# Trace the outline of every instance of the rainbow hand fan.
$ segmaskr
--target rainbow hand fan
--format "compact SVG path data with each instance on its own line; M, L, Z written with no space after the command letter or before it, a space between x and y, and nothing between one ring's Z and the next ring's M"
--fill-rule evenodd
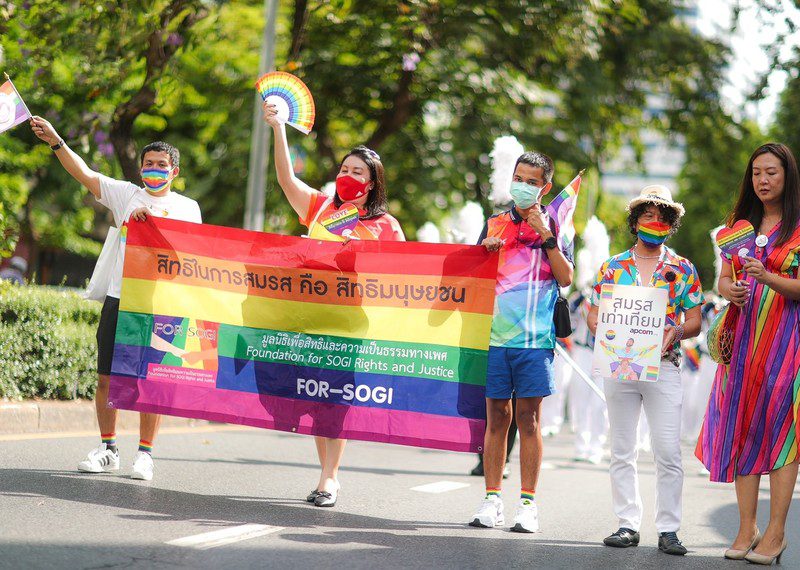
M300 79L293 75L285 72L271 72L262 76L256 83L256 88L263 101L276 105L279 119L305 134L309 133L312 129L315 117L315 106L311 92L308 88Z

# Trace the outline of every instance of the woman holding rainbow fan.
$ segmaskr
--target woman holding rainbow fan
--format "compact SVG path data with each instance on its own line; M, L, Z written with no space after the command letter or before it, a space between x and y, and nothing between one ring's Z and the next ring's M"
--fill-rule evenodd
M290 204L308 230L309 236L318 239L336 240L345 242L354 239L406 241L398 221L388 213L383 166L377 153L367 147L359 146L351 150L340 163L336 181L336 193L332 198L311 187L295 176L291 163L284 122L279 116L277 107L268 100L264 103L264 119L274 132L274 159L278 182ZM317 485L307 498L308 502L321 507L335 506L340 488L338 472L346 440L316 436L315 441L322 471ZM352 218L352 223L347 223L347 218Z
M800 402L800 299L800 172L791 150L783 144L769 143L756 149L746 167L737 202L727 221L729 228L744 227L759 234L745 256L723 254L723 267L717 284L720 294L740 309L735 329L731 362L718 367L696 453L709 471L712 481L735 482L740 521L738 534L724 556L729 559L744 559L752 563L771 564L786 550L785 525L798 473L798 406ZM765 533L761 535L756 523L760 479L763 474L770 474L770 518Z
M682 516L682 494L683 474L680 439L682 396L680 340L696 336L700 332L703 295L697 271L691 262L663 245L667 238L678 229L684 210L682 205L673 201L669 189L660 185L646 186L628 205L628 224L630 232L638 239L632 248L607 260L602 266L595 283L587 325L596 334L602 284L611 284L659 288L667 291L668 299L658 380L654 382L619 379L606 379L604 384L610 428L611 460L610 468L613 509L619 521L619 529L604 539L604 545L623 548L638 545L643 511L637 476L637 426L643 409L651 429L652 447L656 462L656 524L659 550L671 555L684 555L688 551L677 538Z

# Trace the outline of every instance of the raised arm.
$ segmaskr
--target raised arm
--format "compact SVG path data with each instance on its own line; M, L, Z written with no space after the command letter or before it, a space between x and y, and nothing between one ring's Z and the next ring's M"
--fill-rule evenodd
M295 176L292 166L284 123L278 119L276 110L274 105L264 103L264 119L267 124L272 127L274 136L273 146L274 150L274 159L278 183L292 207L301 219L306 219L312 196L318 192Z
M61 143L61 147L54 151L54 153L64 168L71 176L85 187L97 198L101 198L100 179L99 173L89 168L85 161L65 144L50 122L37 115L30 119L30 124L35 135L51 146Z

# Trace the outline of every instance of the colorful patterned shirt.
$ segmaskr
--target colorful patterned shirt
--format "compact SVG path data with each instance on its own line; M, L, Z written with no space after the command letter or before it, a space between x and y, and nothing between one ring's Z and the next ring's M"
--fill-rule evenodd
M491 346L514 348L535 348L554 349L556 340L553 319L555 305L559 290L546 253L541 247L543 240L521 217L515 208L489 218L478 243L487 237L498 237L506 241L500 251L497 278L495 306L490 341ZM571 246L569 251L562 251L568 260L572 262Z
M689 309L702 305L704 298L698 272L689 260L676 254L672 249L664 246L664 252L653 274L651 285L658 288L666 289L668 293L668 300L666 314L666 324L676 326L681 320L681 315ZM597 276L593 289L591 301L593 306L599 306L602 284L641 285L639 274L631 249L608 259L602 266ZM680 355L680 343L675 343L671 352Z
M359 220L353 231L352 237L364 240L395 241L407 241L398 221L387 213L377 217ZM337 210L333 199L319 192L311 196L308 213L304 219L300 219L301 223L309 229L309 237L320 239L334 239L332 234L328 233L319 222L322 217ZM366 212L359 209L359 215L363 216Z

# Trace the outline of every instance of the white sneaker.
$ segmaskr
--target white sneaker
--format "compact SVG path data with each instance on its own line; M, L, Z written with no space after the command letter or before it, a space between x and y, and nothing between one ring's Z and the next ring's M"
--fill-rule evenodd
M496 496L490 496L483 500L477 512L473 517L469 525L474 527L493 528L504 524L503 504L501 499Z
M131 478L134 479L149 481L153 479L154 463L151 454L142 451L138 451L134 458L134 460L131 474Z
M533 533L539 531L538 508L534 501L527 499L521 499L518 507L513 526L511 530L516 532Z
M80 462L77 467L78 471L90 473L99 473L119 470L119 454L108 449L107 444L102 443L97 447L89 452L86 459Z

